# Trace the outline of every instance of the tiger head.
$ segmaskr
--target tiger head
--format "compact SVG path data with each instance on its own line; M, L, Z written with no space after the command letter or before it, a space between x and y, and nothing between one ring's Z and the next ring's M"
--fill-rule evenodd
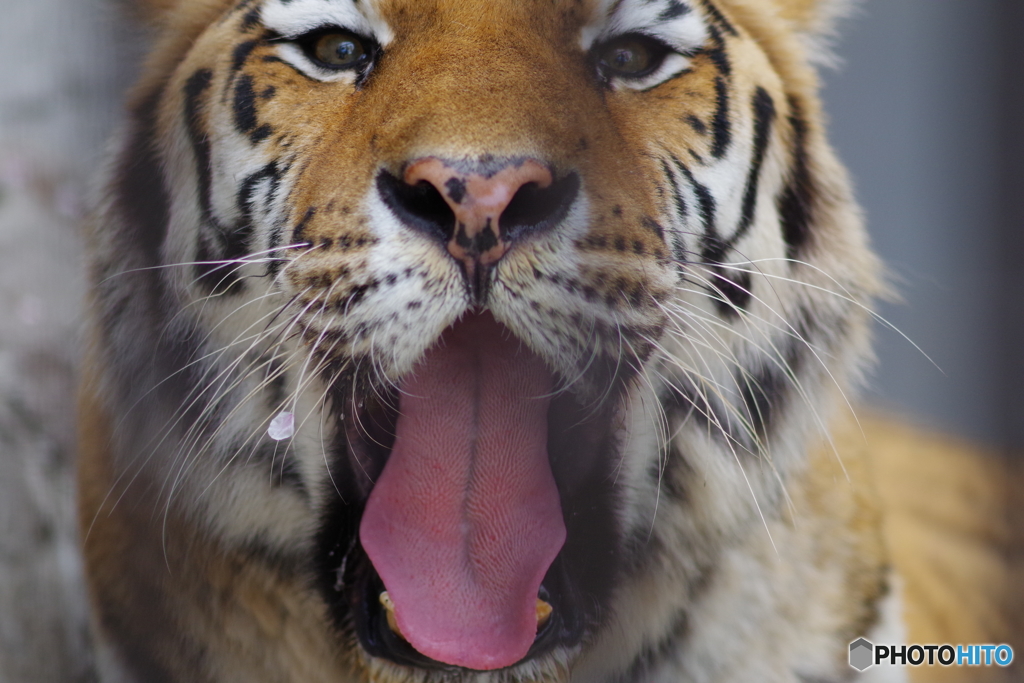
M774 0L167 0L153 11L161 36L135 97L128 133L94 240L98 321L124 415L148 414L136 437L168 495L227 544L261 544L309 569L345 656L373 680L561 680L565 669L620 670L666 638L717 543L784 499L784 482L804 462L804 444L865 354L867 306L876 288L874 266L842 171L824 141L811 58L836 3Z

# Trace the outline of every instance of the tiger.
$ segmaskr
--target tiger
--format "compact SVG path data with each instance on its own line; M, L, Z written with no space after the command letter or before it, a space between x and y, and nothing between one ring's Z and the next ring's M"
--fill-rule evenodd
M136 0L131 7L149 27L154 44L129 102L88 228L89 328L79 398L79 521L101 680L122 682L487 683L834 683L862 678L847 660L852 640L901 625L870 470L861 452L833 436L869 367L873 302L886 290L846 173L827 142L817 75L836 19L850 4L827 0ZM902 669L875 669L876 680L904 681Z

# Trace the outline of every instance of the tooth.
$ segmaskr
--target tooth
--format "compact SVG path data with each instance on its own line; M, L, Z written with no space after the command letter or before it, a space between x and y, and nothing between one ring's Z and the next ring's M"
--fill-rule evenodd
M548 620L554 608L548 603L538 598L536 604L536 614L538 627L543 626Z
M383 591L378 598L380 602L386 611L386 618L389 628L396 634L404 640L405 638L398 625L395 615L395 607L387 591Z

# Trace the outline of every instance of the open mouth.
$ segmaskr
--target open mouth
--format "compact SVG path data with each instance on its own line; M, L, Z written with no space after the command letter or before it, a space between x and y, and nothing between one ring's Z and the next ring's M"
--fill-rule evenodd
M618 567L613 470L617 448L613 436L620 390L612 391L601 402L579 400L570 390L559 390L559 379L539 358L488 313L474 313L450 327L399 387L375 390L358 400L345 402L332 480L343 485L320 530L318 567L321 582L337 625L356 634L368 654L418 668L490 670L513 666L559 647L576 647L600 618Z

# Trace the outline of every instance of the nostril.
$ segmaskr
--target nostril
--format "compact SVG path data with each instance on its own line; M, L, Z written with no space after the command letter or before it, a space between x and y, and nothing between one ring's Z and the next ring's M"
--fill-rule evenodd
M543 230L554 226L564 219L577 196L580 185L579 175L571 173L545 187L541 187L537 182L529 182L520 187L500 216L499 222L501 238L511 240L528 233Z
M426 180L422 180L414 184L409 184L388 172L382 170L377 177L377 189L384 203L406 224L445 241L451 238L455 225L455 215L451 208L435 186Z

